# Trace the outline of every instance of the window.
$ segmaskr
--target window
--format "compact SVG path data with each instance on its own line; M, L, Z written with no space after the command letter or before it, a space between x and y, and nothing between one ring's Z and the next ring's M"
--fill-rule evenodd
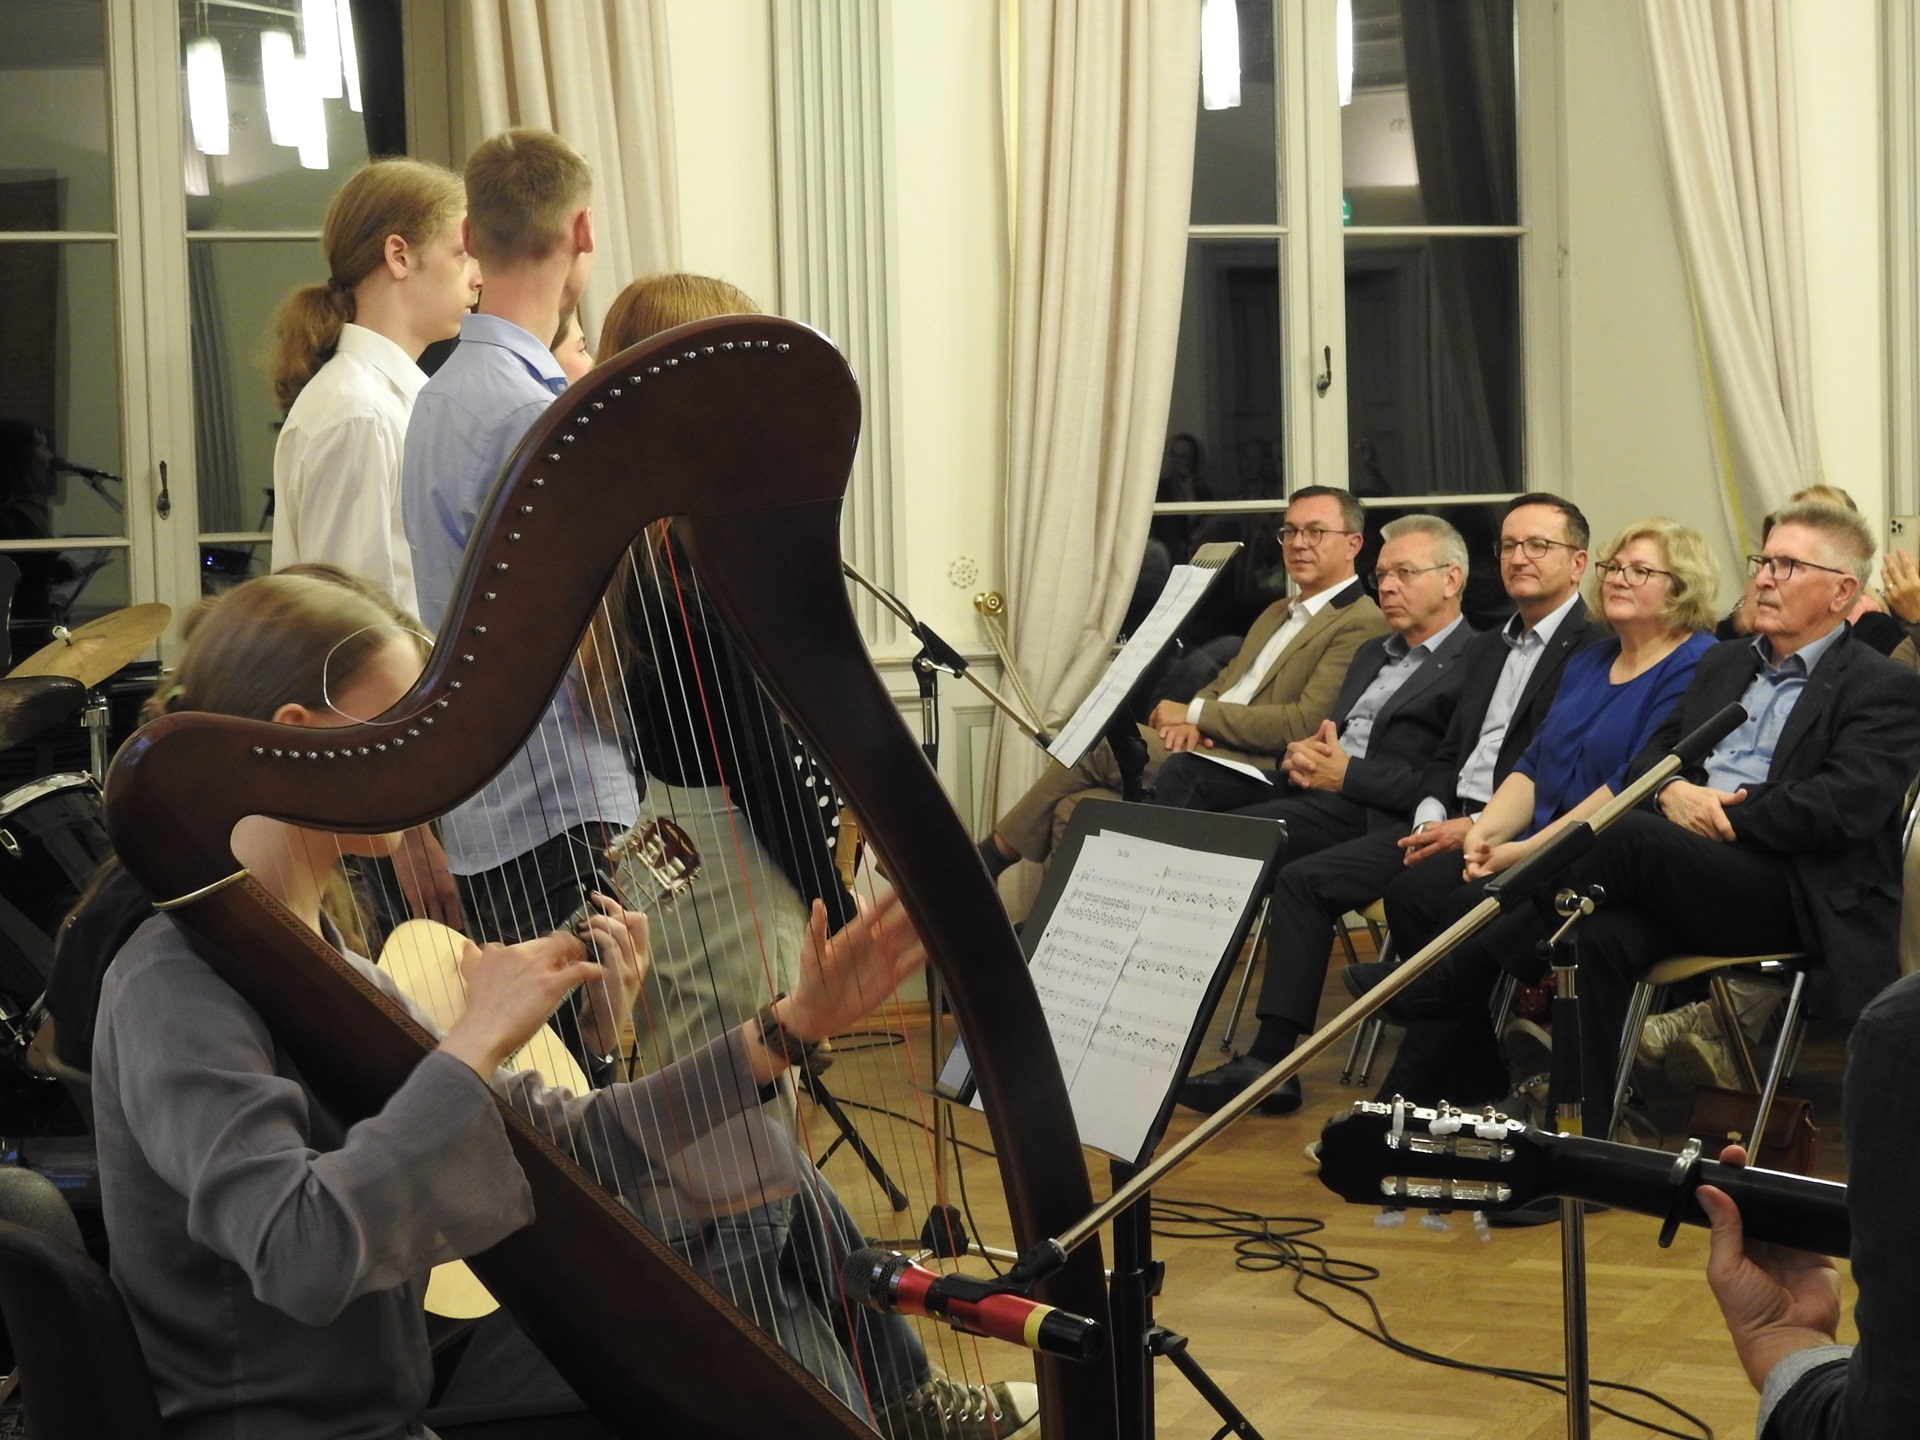
M1154 533L1177 561L1201 539L1240 539L1231 604L1214 617L1221 629L1240 628L1285 588L1272 536L1283 495L1311 483L1350 488L1371 511L1369 529L1416 508L1452 514L1485 572L1469 607L1480 619L1502 602L1488 545L1508 494L1553 486L1559 471L1555 16L1549 0L1207 0L1185 298ZM1210 30L1225 12L1237 31L1238 103L1206 109L1235 54Z

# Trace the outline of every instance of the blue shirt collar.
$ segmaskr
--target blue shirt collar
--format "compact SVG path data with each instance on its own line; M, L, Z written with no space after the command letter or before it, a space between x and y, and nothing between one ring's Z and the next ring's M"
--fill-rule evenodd
M480 313L469 313L462 320L460 338L463 343L491 344L508 350L540 381L557 394L566 388L567 379L558 362L544 343L520 326L501 317Z
M1386 652L1392 661L1402 659L1417 649L1433 653L1464 620L1464 614L1456 615L1455 620L1430 636L1417 647L1409 647L1403 636L1397 632L1389 633L1385 643Z
M1801 647L1776 665L1772 658L1771 648L1766 635L1753 636L1753 648L1760 664L1760 673L1782 676L1810 676L1826 653L1839 642L1851 626L1845 621L1823 636Z

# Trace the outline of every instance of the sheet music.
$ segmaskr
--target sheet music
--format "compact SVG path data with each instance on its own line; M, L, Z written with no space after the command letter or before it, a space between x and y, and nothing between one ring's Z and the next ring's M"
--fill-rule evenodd
M1264 771L1249 762L1220 755L1213 750L1202 747L1186 753L1203 758L1257 780L1263 781L1271 785L1277 784L1275 777L1276 772Z
M1048 748L1049 755L1070 768L1098 742L1117 709L1146 669L1170 641L1218 574L1218 569L1188 565L1175 566L1157 602L1101 678Z
M1261 870L1258 860L1199 851L1111 831L1088 837L1031 960L1031 973L1049 1023L1083 1143L1129 1161L1138 1157L1169 1088L1215 972L1223 960Z

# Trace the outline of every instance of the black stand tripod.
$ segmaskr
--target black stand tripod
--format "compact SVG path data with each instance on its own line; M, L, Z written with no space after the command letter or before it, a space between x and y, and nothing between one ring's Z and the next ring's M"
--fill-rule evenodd
M1161 1291L1165 1263L1152 1258L1151 1197L1146 1193L1114 1217L1112 1229L1113 1256L1109 1300L1116 1378L1119 1440L1152 1440L1155 1432L1154 1359L1166 1357L1225 1423L1220 1434L1234 1434L1245 1440L1264 1439L1188 1350L1188 1338L1155 1323L1152 1302ZM1139 1167L1113 1160L1110 1171L1116 1191L1133 1178Z

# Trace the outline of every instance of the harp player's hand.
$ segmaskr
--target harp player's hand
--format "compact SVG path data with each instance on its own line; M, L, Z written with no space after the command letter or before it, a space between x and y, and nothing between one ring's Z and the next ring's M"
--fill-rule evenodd
M572 989L605 976L603 966L583 957L581 942L573 936L555 933L513 946L468 944L458 965L466 993L466 1010L442 1038L439 1046L489 1080L507 1058L525 1044Z
M805 1044L821 1041L853 1024L892 994L906 979L929 962L927 951L895 891L870 903L856 896L859 912L855 919L830 938L824 906L815 900L809 919L809 931L800 960L800 975L793 993L775 1003L775 1015L784 1029ZM787 1067L784 1059L766 1050L755 1026L748 1025L749 1055L759 1081L765 1083Z
M605 971L604 978L589 983L583 992L587 1003L582 1025L582 1040L594 1053L602 1055L626 1049L625 1039L631 1028L634 1006L650 962L648 919L643 913L625 910L616 900L595 891L589 898L601 913L588 917L575 932Z

